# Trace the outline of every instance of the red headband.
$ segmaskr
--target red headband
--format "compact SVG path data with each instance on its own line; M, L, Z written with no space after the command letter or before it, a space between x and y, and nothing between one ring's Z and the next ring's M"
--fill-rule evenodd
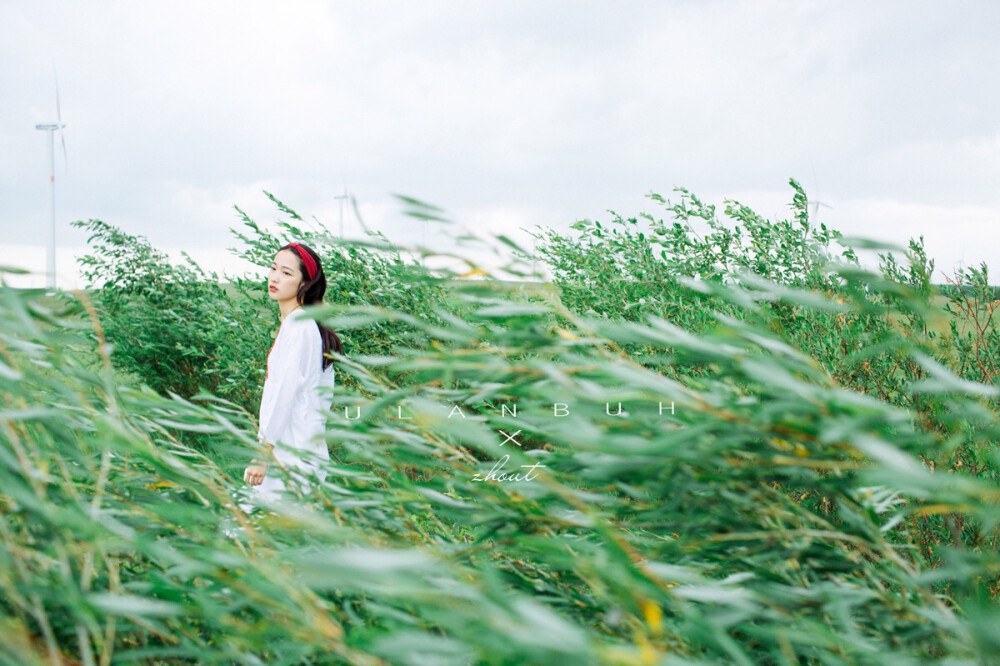
M293 242L288 244L290 248L294 249L300 256L304 263L310 280L316 279L317 271L317 266L315 261L310 254L306 250L296 243Z

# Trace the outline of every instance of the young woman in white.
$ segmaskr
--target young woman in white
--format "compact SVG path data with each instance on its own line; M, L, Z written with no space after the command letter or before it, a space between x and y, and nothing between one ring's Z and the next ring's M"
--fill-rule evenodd
M245 469L244 480L269 499L276 499L285 484L273 472L274 465L281 465L292 474L316 474L321 481L327 476L318 466L330 456L322 435L325 427L325 414L331 410L334 373L332 351L342 355L342 343L334 331L305 316L304 306L322 303L327 281L319 257L310 247L290 242L276 253L268 278L270 298L278 303L281 319L279 331L267 358L267 370L260 409L258 438L271 454L271 460L255 460Z

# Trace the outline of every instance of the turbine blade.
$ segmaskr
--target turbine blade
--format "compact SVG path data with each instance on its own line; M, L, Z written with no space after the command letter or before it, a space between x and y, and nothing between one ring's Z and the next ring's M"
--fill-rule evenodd
M55 93L57 117L57 130L59 134L62 150L64 157L64 169L68 174L68 156L66 148L65 137L63 131L64 126L61 119L61 107L57 71L53 65L53 70L55 86Z
M55 68L53 71L54 75L55 89L56 106L57 114L57 124L61 126L61 112L59 90L58 81L58 77Z
M68 156L67 154L65 138L62 130L62 126L60 125L59 132L62 150L64 157L64 169L68 174Z
M353 211L358 222L364 231L369 234L371 233L370 229L366 225L361 217L360 213L355 196L351 193L350 200Z

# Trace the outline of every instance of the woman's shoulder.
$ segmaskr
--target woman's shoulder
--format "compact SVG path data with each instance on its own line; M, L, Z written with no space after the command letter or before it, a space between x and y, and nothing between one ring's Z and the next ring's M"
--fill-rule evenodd
M313 321L309 316L309 312L301 307L298 307L290 312L284 319L282 323L284 325L296 325L302 323L302 322Z
M308 335L311 331L315 331L318 335L318 329L315 320L311 318L305 310L298 308L288 314L282 324L281 328L290 332L294 332L295 336Z

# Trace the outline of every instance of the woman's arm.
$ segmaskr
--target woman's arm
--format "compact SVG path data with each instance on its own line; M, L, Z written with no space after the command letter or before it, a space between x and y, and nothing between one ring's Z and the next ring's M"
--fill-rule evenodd
M316 336L310 336L316 326L312 320L287 322L288 327L280 333L280 343L274 347L269 363L269 377L265 384L260 410L258 439L272 456L275 442L288 440L296 402L302 399L301 391L311 373L318 371L322 341L318 340L320 348L315 348ZM267 470L267 462L255 459L245 472L244 477L252 486L262 482Z
M259 422L258 440L272 448L275 443L288 437L294 412L293 406L302 398L301 392L317 359L312 359L312 341L309 336L310 331L308 325L316 326L309 320L304 322L289 322L289 328L281 333L282 338L275 348L269 367L269 376L262 399Z

